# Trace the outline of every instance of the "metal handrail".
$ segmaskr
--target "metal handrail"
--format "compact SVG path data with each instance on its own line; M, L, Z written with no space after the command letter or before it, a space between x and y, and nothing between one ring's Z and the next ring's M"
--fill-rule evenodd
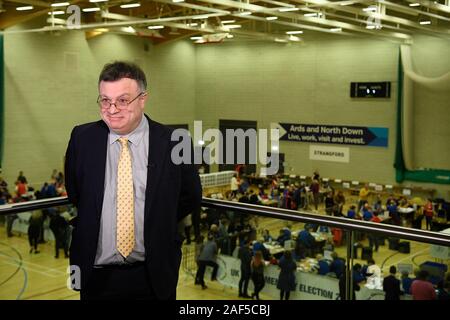
M212 208L240 212L277 219L294 221L298 222L313 223L318 225L329 226L351 231L356 231L380 234L389 237L396 237L409 240L446 246L450 246L450 234L403 227L392 225L350 219L343 217L339 217L320 215L303 211L298 211L243 203L232 201L214 199L203 197L202 202L202 206ZM51 198L4 205L0 205L0 215L4 215L29 211L48 208L50 207L68 205L69 202L67 197Z

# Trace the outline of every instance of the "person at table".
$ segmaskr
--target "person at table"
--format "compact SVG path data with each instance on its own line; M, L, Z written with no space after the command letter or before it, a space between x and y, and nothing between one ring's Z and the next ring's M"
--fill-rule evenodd
M317 262L318 261L318 267L317 273L320 275L327 275L330 271L330 264L321 254L317 254L316 257Z
M239 249L238 253L238 257L241 262L240 267L241 276L239 282L239 297L250 298L248 294L248 286L251 275L251 267L252 255L250 242L247 238L243 245Z
M410 291L413 280L413 279L409 277L409 272L405 270L403 270L401 276L401 281L403 292L406 294L411 294L411 291Z
M263 236L264 242L268 242L269 243L273 241L273 239L268 229L264 229L263 232Z
M252 251L255 253L258 251L260 251L263 255L264 260L269 260L270 258L270 251L265 247L263 243L264 239L263 238L259 241L253 241Z
M396 202L393 200L392 199L389 203L389 206L388 204L387 209L394 225L400 225L400 219Z
M377 199L373 205L374 206L372 206L374 214L376 212L378 215L383 213L382 202L381 198L378 194L377 197Z
M378 251L380 242L381 242L380 238L377 234L373 233L369 233L368 235L369 241L369 246L376 252ZM381 223L381 219L378 217L378 213L374 212L371 220L369 221L377 223Z
M333 215L335 210L335 204L332 192L328 192L326 195L325 200L325 211L327 215Z
M231 179L230 183L231 193L232 194L230 194L232 198L236 197L239 189L239 183L236 172Z
M265 284L264 273L265 263L263 257L263 255L261 251L256 251L251 261L251 278L253 282L254 286L254 291L251 296L252 299L256 297L256 300L260 300L259 294L262 289L264 288Z
M369 204L367 203L365 203L361 211L361 216L364 221L371 221L373 217L373 213L372 212Z
M344 195L342 191L341 190L337 192L337 193L334 200L335 204L335 215L338 216L343 216L343 207L345 204L346 200Z
M284 254L279 261L278 266L280 267L280 271L278 279L277 287L280 291L280 300L289 300L290 294L291 291L295 291L296 287L296 283L295 274L297 266L294 260L293 260L291 251L284 251Z
M330 272L334 272L336 276L336 278L340 279L340 278L345 271L345 260L339 257L337 253L333 251L332 255L331 255L333 259L330 265Z
M390 274L390 275L383 279L383 290L385 293L385 300L400 300L401 291L400 288L400 281L396 277L397 270L395 266L391 266L389 270Z
M279 236L276 241L282 246L284 247L284 244L286 240L291 240L291 231L286 227L282 229L281 229L279 233Z
M368 184L366 184L360 189L359 194L358 211L359 212L364 205L364 204L368 202L369 194L370 196L370 191L368 187Z
M352 287L353 291L351 293L351 300L356 300L356 291L360 291L360 285L363 281L364 283L364 278L361 274L361 270L362 266L358 263L356 263L353 267L352 273L353 279L353 283ZM346 285L347 280L346 276L346 272L343 272L339 280L339 289L341 301L345 299Z
M251 188L248 192L249 194L249 202L250 204L259 205L260 203L260 201L258 197Z
M427 199L427 201L425 205L423 210L426 221L426 230L431 230L432 222L434 214L434 207L432 202L431 199Z
M297 238L297 247L299 247L301 252L304 252L304 256L311 257L313 252L314 247L315 239L311 234L312 229L308 226L306 226L304 230L300 231Z
M356 214L356 207L355 205L351 205L348 211L347 212L347 217L351 219L356 219L357 215Z
M413 300L435 300L437 296L436 295L435 288L434 288L432 283L428 281L429 274L428 271L424 270L420 270L418 273L417 278L413 282L411 286L411 293L413 297Z

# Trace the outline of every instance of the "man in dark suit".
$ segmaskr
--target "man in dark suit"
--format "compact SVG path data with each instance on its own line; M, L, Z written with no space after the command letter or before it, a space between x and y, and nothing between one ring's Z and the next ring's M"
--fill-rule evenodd
M73 129L67 150L65 166L66 184L69 200L78 208L78 215L74 224L70 254L73 288L79 290L81 299L175 299L181 255L182 236L178 232L177 224L188 214L199 209L201 201L201 187L200 180L191 157L190 163L178 163L172 156L172 150L178 142L171 139L172 129L157 123L143 113L147 98L145 73L138 67L124 61L105 65L100 75L98 103L102 120L77 126Z
M397 270L395 266L391 266L389 271L390 275L383 279L383 289L385 292L385 300L400 300L401 291L400 288L400 280L399 280L395 277Z

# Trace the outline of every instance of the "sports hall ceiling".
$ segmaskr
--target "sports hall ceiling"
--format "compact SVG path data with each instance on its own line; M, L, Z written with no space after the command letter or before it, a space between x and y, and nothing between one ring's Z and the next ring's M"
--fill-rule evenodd
M329 34L337 36L368 37L384 38L391 41L408 42L412 35L421 33L443 38L450 39L450 0L429 1L425 0L380 1L352 1L302 0L285 1L263 0L199 0L73 0L6 0L0 0L0 28L4 33L15 32L56 32L76 27L85 31L87 39L109 32L126 34L149 38L156 44L168 42L184 38L189 38L198 43L233 41L238 39L286 42L296 42L322 34ZM16 29L11 27L29 21L39 21L38 27ZM74 18L78 9L80 25Z

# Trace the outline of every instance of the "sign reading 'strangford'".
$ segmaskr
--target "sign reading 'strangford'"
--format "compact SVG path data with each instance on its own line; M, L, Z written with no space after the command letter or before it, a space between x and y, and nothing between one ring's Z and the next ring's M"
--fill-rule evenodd
M279 130L280 141L291 141L315 143L338 144L368 146L388 147L388 128L376 127L365 127L351 126L329 125L303 124L281 123L272 123L270 128L274 129L278 128Z

